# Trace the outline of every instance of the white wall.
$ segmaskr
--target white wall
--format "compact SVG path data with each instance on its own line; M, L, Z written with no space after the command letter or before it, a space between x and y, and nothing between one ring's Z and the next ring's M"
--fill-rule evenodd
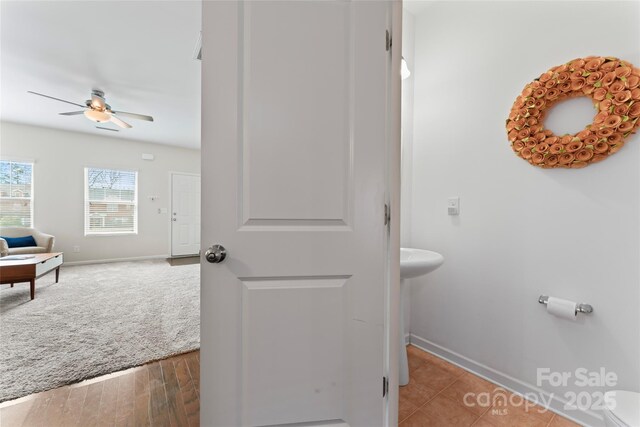
M34 161L34 226L43 232L56 235L55 250L64 252L67 262L168 255L169 251L169 227L170 213L158 213L159 208L170 208L169 171L200 173L200 151L196 150L133 141L3 122L0 127L0 158ZM138 212L138 234L127 236L84 236L84 170L85 166L131 169L138 170L139 207ZM141 160L141 153L152 153L156 158L152 161ZM80 253L72 253L73 246L80 246ZM149 200L147 196L159 196L156 201Z
M412 340L449 355L457 353L468 366L484 365L496 371L494 378L513 378L512 384L535 385L537 367L569 372L581 366L593 371L603 367L619 375L618 388L640 391L640 300L639 243L640 139L636 134L617 155L581 170L545 170L531 166L511 152L504 125L513 102L525 84L552 66L587 55L617 56L640 66L640 10L637 2L435 2L415 19L415 101L411 230L411 245L442 252L446 263L434 273L413 281L411 316ZM573 322L552 317L537 300L541 293L591 303L596 311ZM446 203L449 196L461 197L461 216L447 217ZM544 386L545 391L562 394L567 390L585 391L570 384L566 389ZM579 128L588 123L565 123ZM569 416L583 416L570 411Z

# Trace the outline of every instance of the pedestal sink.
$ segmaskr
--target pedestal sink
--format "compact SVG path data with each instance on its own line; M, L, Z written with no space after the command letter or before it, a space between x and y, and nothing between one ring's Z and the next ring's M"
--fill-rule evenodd
M402 386L407 385L409 381L409 373L404 331L404 307L405 279L418 277L426 274L438 268L444 261L444 257L439 253L427 250L408 248L401 248L400 266L401 282L400 289L401 287L400 324L400 354L399 358L400 364L399 384Z

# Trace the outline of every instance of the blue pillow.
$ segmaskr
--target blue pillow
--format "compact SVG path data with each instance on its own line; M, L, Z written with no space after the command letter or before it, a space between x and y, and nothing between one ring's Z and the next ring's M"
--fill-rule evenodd
M2 238L6 241L9 248L29 247L33 247L37 246L35 239L31 236L18 237L14 238L0 236Z

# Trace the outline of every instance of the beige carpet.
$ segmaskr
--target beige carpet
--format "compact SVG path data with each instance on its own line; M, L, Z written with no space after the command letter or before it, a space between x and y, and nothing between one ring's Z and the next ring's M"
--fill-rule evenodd
M165 260L62 267L60 274L60 282L55 284L55 274L51 273L36 281L36 299L29 300L29 284L4 285L0 286L0 402L138 365L174 354L199 349L200 307L199 265L170 266Z

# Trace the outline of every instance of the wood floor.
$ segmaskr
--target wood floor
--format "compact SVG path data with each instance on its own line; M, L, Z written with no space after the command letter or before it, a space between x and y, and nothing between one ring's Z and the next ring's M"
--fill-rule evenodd
M99 377L76 384L35 394L0 405L0 427L51 427L130 426L166 426L195 427L199 426L199 365L199 352L191 352L135 368Z
M192 352L142 366L0 404L0 427L31 427L154 426L194 427L199 425L199 352ZM497 386L411 345L408 349L411 375L410 385L400 388L399 417L400 427L453 427L462 426L485 427L574 427L578 425L539 407L514 404L504 406L473 404L473 399L467 400L471 405L465 403L464 396L470 393L494 393Z

